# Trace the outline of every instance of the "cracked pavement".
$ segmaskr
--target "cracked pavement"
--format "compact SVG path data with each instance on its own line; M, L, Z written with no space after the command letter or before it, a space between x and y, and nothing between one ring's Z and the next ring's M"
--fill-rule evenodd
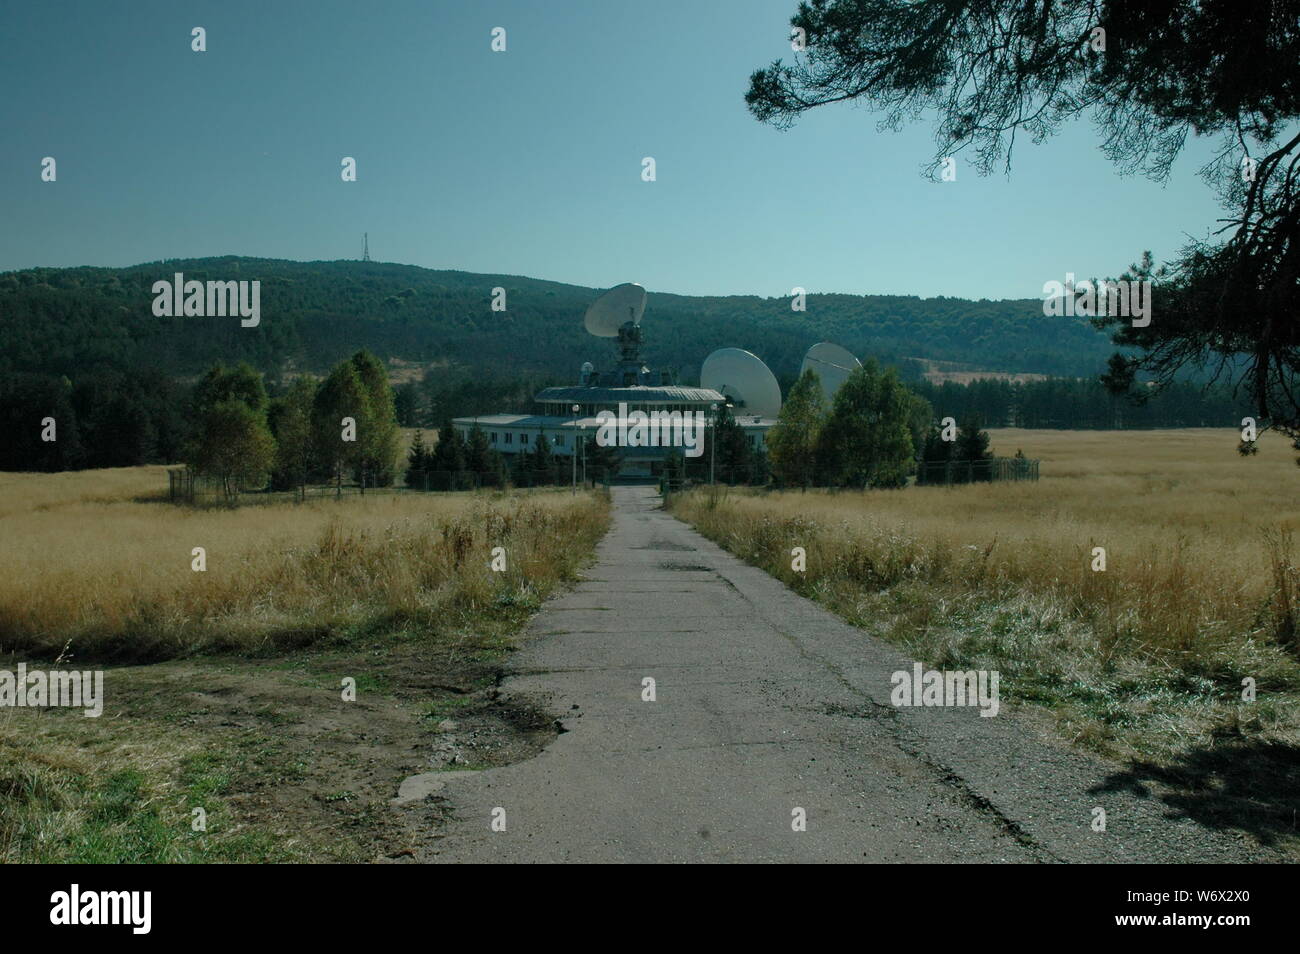
M1253 860L1254 852L1241 837L1174 816L1151 792L1102 792L1098 787L1117 767L1068 748L1016 716L1004 703L1000 716L981 719L978 708L894 708L889 701L892 674L913 664L894 647L846 623L729 554L665 512L653 487L615 487L614 521L582 583L542 607L506 673L501 692L544 702L566 729L539 756L485 772L440 772L431 789L450 812L444 835L421 860L440 862L1213 862ZM1106 809L1107 831L1090 828L1096 805ZM505 809L505 832L489 827L496 807ZM646 677L655 679L656 701L642 701ZM792 830L795 809L806 813L806 831Z

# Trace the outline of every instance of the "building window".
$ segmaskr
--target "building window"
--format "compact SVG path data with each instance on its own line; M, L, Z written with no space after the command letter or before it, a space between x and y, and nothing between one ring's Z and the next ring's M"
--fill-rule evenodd
M555 436L554 442L555 446L564 446L565 438L563 434L560 434Z
M529 435L526 433L522 433L520 436L520 443L525 444L529 443Z
M504 442L507 444L511 444L513 440L513 433L506 433Z
M494 444L497 443L497 439L498 435L497 432L491 432L490 437L490 443Z

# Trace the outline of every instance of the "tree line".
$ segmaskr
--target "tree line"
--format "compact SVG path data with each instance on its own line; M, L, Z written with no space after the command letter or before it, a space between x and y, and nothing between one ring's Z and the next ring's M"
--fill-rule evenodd
M0 446L0 470L52 471L184 462L228 488L268 485L281 491L325 480L387 487L405 472L411 486L565 483L572 466L543 440L508 461L492 450L482 429L465 439L450 425L451 417L494 411L528 411L535 392L553 381L543 376L475 378L459 369L433 368L421 379L391 388L383 362L366 350L336 364L323 379L263 377L250 363L211 368L190 386L155 370L130 373L107 369L76 378L20 372L0 373L0 417L8 437ZM1247 409L1224 387L1206 389L1189 382L1174 382L1143 405L1111 394L1101 382L1084 379L1051 379L1021 383L981 379L968 384L904 381L897 369L872 361L862 375L850 379L843 409L825 406L806 375L789 386L780 424L768 437L768 453L752 447L728 408L720 409L713 452L669 462L672 473L698 480L756 483L895 486L910 473L908 461L947 459L925 456L935 418L954 417L967 433L980 427L1075 428L1237 426ZM443 439L414 460L398 461L397 427L425 427L437 421ZM588 441L585 458L589 478L617 471L617 452ZM355 421L354 440L342 440L345 417ZM903 420L910 445L904 443L896 421ZM54 421L54 435L42 422Z
M891 488L904 486L915 469L916 452L927 440L933 428L933 410L926 399L907 388L894 368L883 368L872 358L853 372L837 390L829 407L825 403L820 377L811 369L805 371L791 388L776 423L766 435L772 476L776 485L790 487L826 486Z
M0 424L4 429L4 440L0 442L0 471L57 471L129 466L179 461L190 428L186 407L190 390L160 372L146 371L129 374L111 369L80 376L74 381L65 376L19 372L0 375Z
M924 380L910 386L930 402L940 416L963 417L974 414L985 426L1054 429L1138 429L1239 426L1243 416L1251 413L1248 403L1224 386L1207 387L1183 380L1170 382L1160 392L1142 395L1147 400L1137 401L1115 394L1097 379L1052 378L1025 382L980 378L965 385L950 381L938 385Z
M231 497L243 489L289 490L328 480L340 486L345 478L364 487L391 487L396 480L399 437L393 394L383 362L364 350L337 364L320 382L304 376L296 379L278 396L270 399L261 375L245 362L231 369L219 365L210 369L195 386L192 399L193 433L184 448L183 459L193 472L218 482L224 494Z
M437 441L431 449L424 441L422 432L416 431L407 455L405 482L409 488L425 490L447 490L468 489L479 486L539 486L571 483L576 477L585 481L605 480L618 472L621 462L617 449L597 445L592 435L588 435L576 466L573 457L555 455L546 434L538 434L528 450L506 457L491 446L486 432L476 424L463 436L448 418L440 428Z

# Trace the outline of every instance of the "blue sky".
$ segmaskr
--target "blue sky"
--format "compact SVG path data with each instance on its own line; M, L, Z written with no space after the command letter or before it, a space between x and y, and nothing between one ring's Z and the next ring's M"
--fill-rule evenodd
M877 116L848 104L814 111L786 133L758 123L743 107L750 72L789 53L788 20L796 0L535 0L531 2L239 2L23 3L1 0L4 10L0 160L0 271L34 266L125 265L165 258L233 254L304 260L360 257L362 232L369 232L372 258L429 267L524 275L598 287L634 280L663 293L785 295L797 284L813 292L950 295L972 298L1039 297L1043 283L1066 275L1116 275L1146 248L1166 261L1191 237L1203 238L1220 209L1195 172L1211 151L1209 143L1192 143L1166 185L1120 176L1098 151L1095 129L1079 123L1045 145L1019 144L1011 176L980 177L960 164L956 183L932 183L919 172L933 152L931 117L896 134L876 131ZM340 181L343 156L357 158L358 182ZM43 156L57 159L58 182L39 180ZM207 53L189 49L193 26L207 29ZM492 53L490 30L505 27L508 51ZM643 156L656 158L657 182L641 181Z

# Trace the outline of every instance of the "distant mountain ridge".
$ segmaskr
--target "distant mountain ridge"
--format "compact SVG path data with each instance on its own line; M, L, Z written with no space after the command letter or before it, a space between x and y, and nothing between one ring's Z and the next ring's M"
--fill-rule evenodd
M586 359L600 366L613 360L613 343L586 335L580 319L600 290L531 278L352 260L308 262L225 256L161 261L122 268L39 268L0 273L0 371L32 371L73 376L99 367L152 367L176 376L193 376L216 362L247 361L267 372L320 371L363 346L383 358L424 364L443 363L484 375L542 374L568 381ZM1082 319L1046 317L1038 299L989 301L901 296L809 294L806 312L793 312L789 298L684 296L650 291L645 320L647 364L675 369L682 384L696 383L702 359L715 348L734 345L758 353L786 383L794 377L806 347L819 340L834 340L862 357L872 356L900 365L909 378L920 377L922 359L1000 372L1074 376L1095 376L1113 349L1107 338ZM198 281L261 280L261 321L257 328L242 328L237 317L154 317L152 283L179 273ZM492 289L506 289L506 311L491 311ZM611 285L637 276L609 276Z

